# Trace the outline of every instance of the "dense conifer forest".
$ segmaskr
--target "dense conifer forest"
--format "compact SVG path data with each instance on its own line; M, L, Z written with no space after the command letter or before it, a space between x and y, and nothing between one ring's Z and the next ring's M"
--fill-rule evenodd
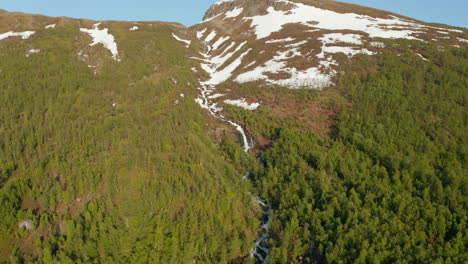
M258 165L256 173L258 185L263 195L272 204L273 214L270 263L464 263L468 257L467 248L467 148L466 125L467 119L468 49L452 49L442 52L427 48L433 63L424 63L412 53L408 52L397 57L390 53L381 55L380 70L357 75L351 74L342 76L338 81L350 103L337 117L336 132L331 138L321 138L311 132L279 127L274 132L274 143L261 157L262 166ZM360 65L366 65L364 56Z
M242 180L238 171L204 133L206 127L203 113L192 97L194 87L187 85L183 90L176 83L195 83L190 70L191 63L184 55L184 50L170 36L169 26L158 26L153 30L139 33L138 38L121 40L121 47L134 52L129 59L116 64L109 57L98 74L77 59L74 38L77 28L71 27L50 32L35 40L35 44L42 52L26 57L27 44L14 39L3 40L0 47L1 80L0 85L0 263L189 263L195 260L199 263L224 263L249 254L258 223L248 182ZM20 221L33 221L33 232L18 228ZM154 78L144 78L151 73L149 65L157 65L160 74ZM143 47L145 53L139 51L138 47Z

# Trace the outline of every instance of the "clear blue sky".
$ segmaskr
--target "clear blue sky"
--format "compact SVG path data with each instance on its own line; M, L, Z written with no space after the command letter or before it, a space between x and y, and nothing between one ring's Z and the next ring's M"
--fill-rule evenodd
M42 14L52 16L67 16L77 18L87 18L97 20L116 20L165 21L180 22L188 26L195 24L200 21L207 8L218 0L97 0L0 0L0 9L4 9L8 11L19 11L29 13ZM468 28L468 0L341 0L343 1L377 8L397 13L428 22L435 22L453 25Z

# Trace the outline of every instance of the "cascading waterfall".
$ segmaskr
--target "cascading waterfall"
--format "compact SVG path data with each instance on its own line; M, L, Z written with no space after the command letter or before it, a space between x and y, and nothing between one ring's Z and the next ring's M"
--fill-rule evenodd
M210 114L215 117L231 125L241 134L244 152L248 153L253 148L253 144L249 142L247 133L242 126L226 118L222 114L218 113L222 110L209 98L216 89L216 85L211 81L207 82L200 82L201 87L199 88L200 92L200 97L196 100L202 108L207 109ZM261 219L261 226L262 230L259 237L255 243L255 247L251 251L251 257L256 257L256 264L266 264L269 251L266 244L269 234L268 230L271 217L270 208L268 202L257 197L258 202L265 212ZM212 75L216 73L216 68L221 66L215 62L210 53L213 49L205 38L205 43L207 47L207 53L203 55L204 59L200 59L208 63L202 64L203 69ZM244 175L245 180L249 178L250 170ZM243 43L239 46L242 47Z

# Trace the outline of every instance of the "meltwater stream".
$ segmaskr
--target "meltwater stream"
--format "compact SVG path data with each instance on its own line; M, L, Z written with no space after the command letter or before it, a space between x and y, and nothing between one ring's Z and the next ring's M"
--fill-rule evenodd
M228 37L220 37L215 43L211 44L217 33L213 31L206 36L207 29L201 31L197 32L197 37L202 40L206 47L206 53L198 53L204 58L191 57L201 62L199 66L210 75L209 81L200 81L200 94L196 101L202 108L207 109L211 115L233 126L240 134L242 138L243 149L247 153L253 148L253 144L249 142L249 138L244 128L240 125L228 119L221 114L222 108L218 107L216 103L212 99L225 95L219 94L215 94L216 89L216 85L221 83L228 79L236 68L240 66L242 58L251 50L241 51L246 42L241 43L232 51L229 50L237 45L233 40L230 45L221 45L229 39ZM269 234L269 223L271 219L270 208L268 202L257 197L257 201L264 211L264 214L261 219L262 230L249 255L256 258L256 264L266 264L269 251L266 244ZM219 69L232 57L238 57L234 61L223 69ZM215 56L216 53L221 46L220 55ZM249 178L250 170L244 176L244 178Z
M247 134L244 128L238 124L226 118L221 114L217 114L220 111L216 104L211 101L210 98L211 93L215 90L214 86L207 85L203 85L200 89L200 94L201 98L197 99L197 101L203 108L207 109L210 114L215 117L231 125L240 133L242 137L243 149L247 153L252 149L253 145L249 142ZM271 217L270 210L268 202L258 197L257 196L257 200L265 212L261 219L261 226L262 230L259 237L255 243L255 247L251 251L251 257L256 257L256 264L267 264L267 258L269 251L266 244L269 234L268 230ZM244 178L249 178L250 171L245 174Z

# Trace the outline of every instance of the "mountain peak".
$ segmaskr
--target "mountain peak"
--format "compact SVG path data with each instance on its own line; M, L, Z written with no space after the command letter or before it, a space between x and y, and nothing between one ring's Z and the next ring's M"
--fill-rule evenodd
M220 61L226 62L242 56L242 61L225 76L238 83L259 81L274 85L286 86L290 88L306 87L313 88L323 88L333 84L332 79L339 71L340 66L358 54L372 56L383 52L386 46L382 41L397 39L416 41L414 45L422 46L429 42L436 42L441 45L454 45L466 39L466 33L460 29L436 26L392 13L366 7L328 0L222 0L210 7L201 23L195 27L198 37L208 45L209 53L219 60L219 56L227 54L232 57ZM229 65L219 65L215 62L216 68L223 69ZM234 54L227 51L233 47L237 47ZM241 48L238 43L245 43Z

